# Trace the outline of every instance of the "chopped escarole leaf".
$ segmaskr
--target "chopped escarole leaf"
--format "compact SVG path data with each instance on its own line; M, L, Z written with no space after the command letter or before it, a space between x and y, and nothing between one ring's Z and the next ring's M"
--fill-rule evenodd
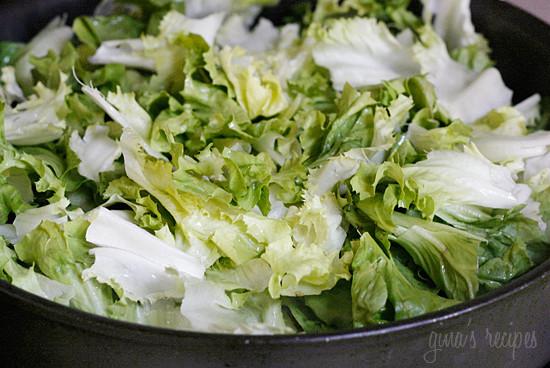
M219 69L222 75L213 81L225 85L235 95L237 100L243 109L247 112L250 119L253 119L259 116L269 117L281 112L289 105L280 83L272 71L267 68L263 65L261 60L255 60L253 56L249 55L241 48L233 48L225 47L220 51L219 55L212 60L209 66L209 70L215 79L215 74L214 70Z
M158 327L223 334L262 334L325 333L398 321L445 309L498 288L550 258L550 136L544 129L548 119L546 97L536 94L516 105L490 55L490 44L473 26L468 0L423 1L414 5L410 0L318 0L315 7L299 6L278 22L263 18L262 6L276 5L276 0L104 0L93 16L79 16L71 27L58 17L26 45L0 41L0 279L54 302L114 319Z
M81 275L83 270L92 264L93 258L89 253L90 246L85 240L85 234L89 224L84 218L63 224L59 224L45 220L36 228L26 235L20 242L15 245L15 251L19 259L29 265L35 264L41 273L53 280L71 288L74 295L69 301L70 305L85 311L107 316L107 308L112 302L111 289L92 280L84 280Z
M394 233L394 241L404 247L411 255L416 263L420 265L431 278L437 286L441 288L450 298L458 300L467 300L473 298L478 290L478 279L477 275L478 267L478 250L480 242L484 239L460 230L445 225L427 221L404 215L395 212L392 219L396 226Z
M66 127L66 121L62 118L66 107L65 102L65 97L71 93L71 88L66 84L67 76L61 74L61 81L57 90L52 90L40 83L35 86L35 90L36 94L31 95L28 100L20 103L13 109L7 106L4 108L4 132L6 140L10 143L16 145L34 145L54 141L60 138L63 134Z
M22 51L15 65L15 71L17 80L25 92L28 93L32 90L33 84L33 80L31 72L33 68L30 62L31 56L40 57L45 56L50 50L57 54L61 52L66 43L68 43L73 36L72 30L69 26L65 25L66 17L59 16L55 18L26 45Z
M376 85L384 81L414 75L420 73L420 67L413 57L411 49L391 33L385 23L366 18L357 18L347 19L343 18L327 22L327 26L317 31L319 33L317 43L313 49L313 55L316 63L330 70L333 84L335 88L341 90L347 82L355 87Z
M121 154L121 150L118 143L108 136L109 127L96 125L88 127L82 139L75 130L70 137L70 147L77 155L81 162L78 169L80 174L85 177L92 180L99 181L99 173L111 170L113 168L114 162Z
M17 263L17 256L15 252L9 248L3 238L0 238L0 279L8 280L14 285L41 297L52 300L65 305L69 305L70 300L74 297L74 292L72 286L53 280L36 271L32 268L26 268Z
M412 180L418 185L419 195L423 197L429 197L433 199L436 209L446 205L463 204L474 205L491 208L509 209L526 203L531 191L525 184L517 184L511 171L505 167L493 164L486 158L477 152L433 151L428 154L427 159L404 167L403 172L406 180Z
M354 271L351 290L352 294L352 306L354 325L359 327L373 323L383 322L388 311L388 302L393 308L394 318L397 320L409 318L448 307L457 303L458 301L441 297L426 288L422 288L409 280L399 269L394 260L387 256L382 249L367 232L359 240L354 243L355 253L352 265Z
M428 80L434 84L440 103L449 113L452 117L461 119L466 123L471 123L480 118L493 109L511 105L512 91L506 87L499 71L495 68L491 68L481 71L474 71L452 59L448 52L446 45L430 27L426 27L420 30L420 39L413 47L414 54L421 66L421 72L427 75Z

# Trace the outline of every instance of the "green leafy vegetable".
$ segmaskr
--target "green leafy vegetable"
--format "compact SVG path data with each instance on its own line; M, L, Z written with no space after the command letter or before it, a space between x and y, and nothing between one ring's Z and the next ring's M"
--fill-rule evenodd
M379 323L384 321L384 317L388 312L387 302L393 307L394 318L398 320L415 316L445 308L458 303L454 300L443 298L426 289L422 289L409 281L400 271L393 260L387 256L373 238L368 234L364 234L360 240L355 243L355 254L352 265L354 272L352 283L352 301L354 325L360 327L372 323Z
M58 17L27 44L0 42L0 279L54 302L115 319L155 326L212 333L253 334L325 333L393 322L448 308L504 285L550 258L550 143L546 99L536 94L512 107L511 94L490 57L490 45L473 27L468 0L423 1L422 16L416 16L410 0L319 0L314 8L300 3L278 24L262 17L262 7L276 4L274 0L105 0L92 16L79 16L70 27Z

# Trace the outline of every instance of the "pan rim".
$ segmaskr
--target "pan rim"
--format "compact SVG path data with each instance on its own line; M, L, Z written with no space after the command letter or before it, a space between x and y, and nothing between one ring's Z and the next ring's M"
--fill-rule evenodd
M149 343L155 344L166 345L166 341L150 340L151 337L172 339L175 344L182 339L200 340L206 342L225 342L234 345L280 345L326 343L362 339L397 333L412 332L416 329L420 330L427 326L434 325L458 318L489 307L496 303L503 302L526 289L536 286L545 282L550 283L550 258L523 275L503 286L471 300L439 311L400 321L391 322L376 326L324 333L277 335L254 335L211 333L172 329L145 325L117 320L86 312L48 300L14 286L0 279L0 294L5 294L24 309L29 309L45 318L72 328L81 329L88 333L93 332L100 335L110 336L133 341L145 338Z

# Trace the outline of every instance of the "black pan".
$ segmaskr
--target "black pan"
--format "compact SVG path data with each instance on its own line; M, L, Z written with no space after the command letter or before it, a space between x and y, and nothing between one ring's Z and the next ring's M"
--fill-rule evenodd
M404 321L381 326L329 334L285 336L240 336L173 331L115 321L74 310L42 299L0 281L0 367L311 367L418 367L426 365L450 367L543 367L550 359L550 260L503 287L474 300L443 311ZM488 37L494 50L494 55L508 85L516 91L516 99L521 100L536 91L550 96L550 26L498 0L473 0L474 23ZM92 12L95 1L57 0L0 1L0 39L26 40L55 15L65 12L70 16ZM271 16L278 17L285 9L281 7L270 11Z

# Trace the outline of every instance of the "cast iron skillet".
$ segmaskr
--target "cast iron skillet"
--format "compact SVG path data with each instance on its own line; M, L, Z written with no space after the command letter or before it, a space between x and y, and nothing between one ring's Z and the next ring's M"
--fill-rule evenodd
M382 326L328 334L283 336L240 336L186 332L160 329L111 320L72 309L42 299L0 281L0 365L30 367L331 367L416 367L426 365L456 367L541 367L550 360L550 260L505 286L474 300L440 312ZM488 37L494 50L494 55L508 85L516 91L516 100L521 100L536 91L550 96L550 26L498 0L473 0L474 20L479 30ZM0 39L25 40L32 36L52 17L64 12L71 16L92 12L96 1L51 0L19 1L0 1ZM286 4L267 12L271 17L280 18Z

